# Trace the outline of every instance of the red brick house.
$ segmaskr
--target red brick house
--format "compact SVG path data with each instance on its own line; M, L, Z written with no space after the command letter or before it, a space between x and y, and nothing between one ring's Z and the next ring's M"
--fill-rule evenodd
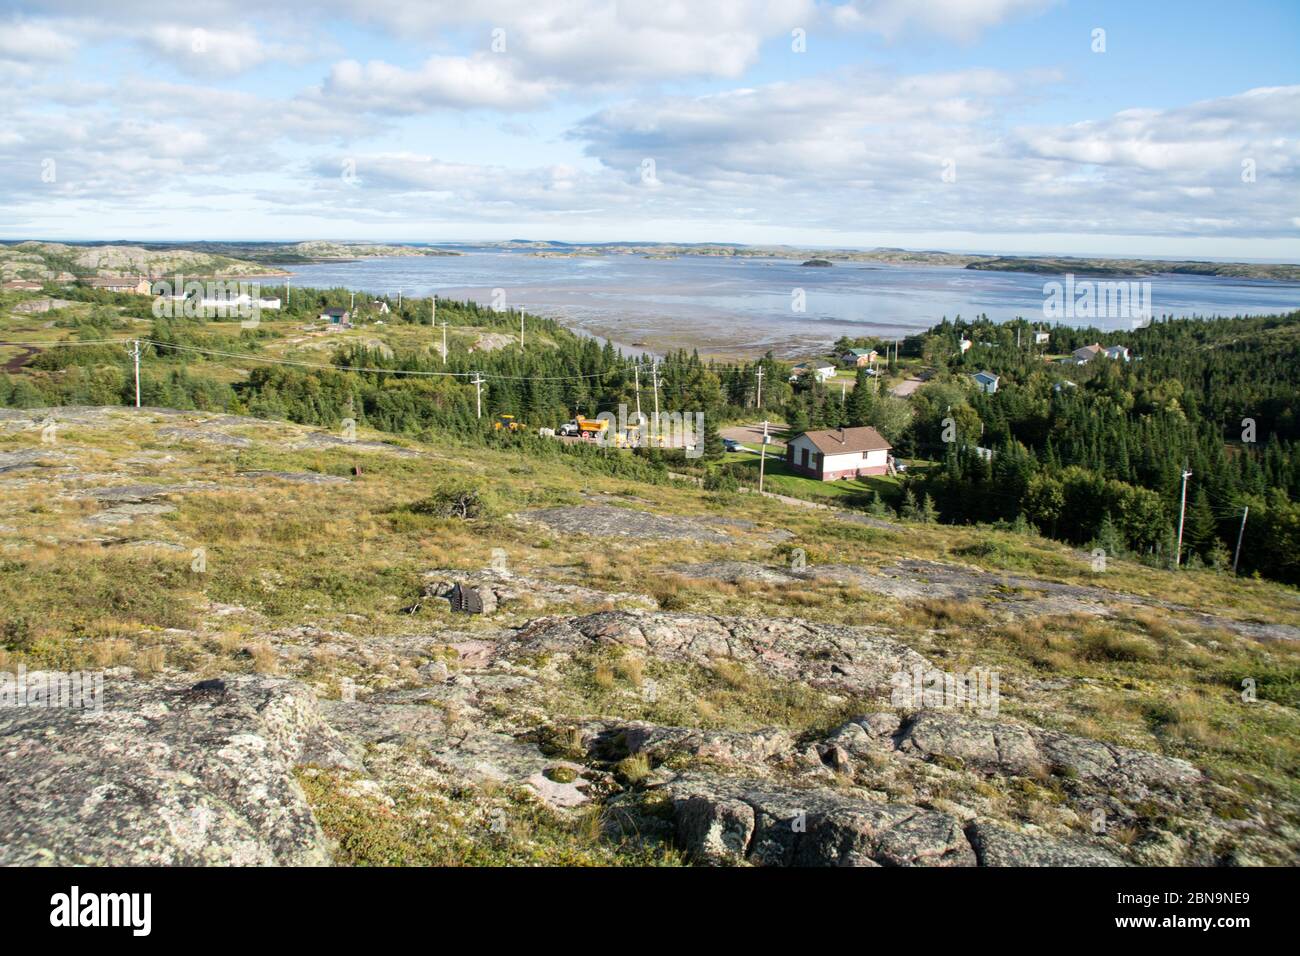
M873 475L882 475L888 472L891 446L873 427L864 426L804 432L793 439L786 446L786 462L793 471L824 481Z

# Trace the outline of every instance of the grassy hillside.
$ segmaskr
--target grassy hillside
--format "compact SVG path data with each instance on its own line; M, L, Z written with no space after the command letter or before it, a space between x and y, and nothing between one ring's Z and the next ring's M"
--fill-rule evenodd
M593 720L694 728L732 741L778 732L794 741L816 741L851 716L891 709L888 695L771 669L760 657L679 656L633 642L505 652L539 623L623 608L680 618L769 622L797 619L817 628L863 628L950 671L990 667L1001 675L1000 719L1187 761L1205 771L1207 802L1200 811L1126 797L1116 828L1097 845L1132 861L1288 862L1298 803L1295 741L1300 739L1297 643L1265 635L1265 624L1300 635L1296 591L1257 581L1230 581L1203 571L1177 574L1119 561L1097 572L1089 556L1036 537L922 524L867 522L826 510L795 507L753 495L709 495L689 484L643 484L521 454L517 448L464 448L448 437L397 443L233 416L126 409L9 410L0 418L0 606L5 607L0 668L117 668L109 673L174 683L243 673L302 681L324 699L431 708L439 720L508 740L573 740L595 733ZM363 773L304 766L298 778L342 862L681 862L678 843L613 838L608 825L632 800L653 817L652 773L695 771L712 763L654 752L604 764L578 749L546 780L584 772L591 786L578 811L536 801L535 784L455 784L421 763L420 748L369 743ZM882 757L832 780L839 794L960 814L975 805L981 817L1065 839L1092 839L1074 777L1002 775L942 754L901 768ZM488 581L514 595L483 616L454 615L431 581ZM500 811L512 822L503 832L467 823ZM446 507L458 494L474 498L468 519ZM1257 700L1243 702L1242 682L1252 680Z

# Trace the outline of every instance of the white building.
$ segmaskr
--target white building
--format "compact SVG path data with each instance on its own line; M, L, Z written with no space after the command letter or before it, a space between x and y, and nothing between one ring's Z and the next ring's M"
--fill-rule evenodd
M791 469L823 481L872 475L882 475L888 473L890 445L874 428L865 426L804 432L790 441L786 448L786 461Z

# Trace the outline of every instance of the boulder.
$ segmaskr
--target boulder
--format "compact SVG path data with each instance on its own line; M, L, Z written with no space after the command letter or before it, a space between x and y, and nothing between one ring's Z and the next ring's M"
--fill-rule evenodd
M334 735L322 722L314 694L299 683L262 677L238 677L196 687L113 679L104 682L102 710L28 706L0 708L0 848L0 865L320 865L330 863L330 850L291 771L310 752L320 757L336 752Z

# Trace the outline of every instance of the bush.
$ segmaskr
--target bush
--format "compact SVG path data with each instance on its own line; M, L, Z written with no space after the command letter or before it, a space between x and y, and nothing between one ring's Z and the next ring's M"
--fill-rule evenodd
M410 510L416 513L442 518L454 518L469 520L485 516L493 510L490 506L485 493L475 487L455 486L436 490L428 497L414 503Z
M728 470L719 469L708 472L704 477L703 486L706 491L729 493L739 492L740 484L735 475Z

